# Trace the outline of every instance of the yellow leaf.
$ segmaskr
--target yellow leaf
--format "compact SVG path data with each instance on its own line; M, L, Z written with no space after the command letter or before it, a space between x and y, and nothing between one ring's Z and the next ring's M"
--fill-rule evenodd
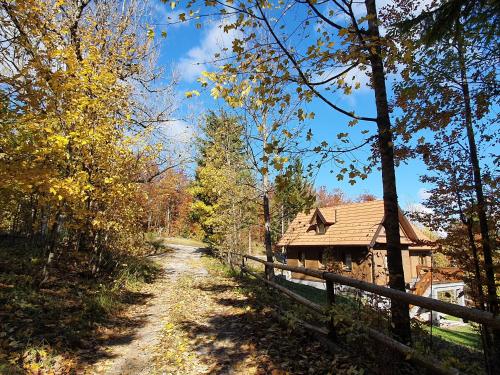
M192 98L194 96L200 96L200 93L196 90L191 90L193 91L189 91L185 93L186 98Z

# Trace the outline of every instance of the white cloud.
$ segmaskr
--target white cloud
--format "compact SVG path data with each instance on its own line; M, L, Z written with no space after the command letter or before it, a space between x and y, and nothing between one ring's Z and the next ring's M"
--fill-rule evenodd
M424 206L423 204L419 203L411 203L407 205L405 211L413 212L418 213L432 213L435 212L431 209Z
M239 32L232 30L228 32L224 32L223 27L226 24L232 22L231 20L226 20L228 21L211 24L205 32L203 37L199 45L191 49L187 52L186 56L181 58L176 67L183 81L192 82L199 78L202 72L208 70L213 65L214 55L217 53L221 53L226 48L230 49L233 40L239 36Z
M185 121L181 120L173 120L165 123L165 136L175 144L188 143L192 143L195 137L196 133L194 127Z
M164 123L164 127L162 129L162 136L158 139L163 144L163 154L172 157L183 163L189 163L193 159L196 134L196 129L194 126L183 120L172 120Z

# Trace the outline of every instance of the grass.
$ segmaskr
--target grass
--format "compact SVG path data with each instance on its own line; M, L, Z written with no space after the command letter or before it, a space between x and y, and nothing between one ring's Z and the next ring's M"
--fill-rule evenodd
M476 330L469 325L465 326L461 326L446 328L432 327L432 331L435 336L453 344L473 348L481 348L481 343L480 336ZM311 286L295 283L281 278L277 278L278 283L286 287L292 291L320 305L327 305L327 300L326 291ZM356 307L356 302L350 297L340 295L336 295L336 302L341 304L344 306L349 305L354 308ZM456 321L461 321L461 319L450 316L445 316L445 319ZM430 332L430 327L428 326L423 326L425 331Z
M258 242L253 242L252 245L252 255L256 256L259 255L266 255L266 251L265 247L262 243Z
M327 305L327 298L326 291L310 286L289 281L282 278L276 278L277 282L281 285L302 296L306 298L315 303L322 305Z
M466 326L459 326L451 328L432 327L432 334L446 341L454 344L459 345L465 346L477 349L481 349L481 341L480 336L477 331L473 328L468 325ZM431 328L425 325L425 330L429 332Z
M113 262L116 266L97 276L92 276L89 270L89 254L81 252L64 252L56 258L49 272L51 278L44 284L40 286L41 270L45 261L43 251L17 240L3 238L0 242L0 373L12 374L23 373L77 373L84 362L93 359L81 355L82 351L92 350L88 357L103 355L97 349L108 333L132 323L119 315L128 304L143 303L148 297L139 292L142 285L153 281L160 272L159 267L151 261L140 257L128 256L113 257Z
M174 251L169 245L181 245L198 247L203 248L208 247L205 243L196 239L179 237L164 237L154 232L147 232L144 237L146 244L151 248L152 254L156 254Z
M286 297L278 291L267 287L259 280L247 275L242 275L238 272L233 271L227 266L219 262L208 257L203 263L210 272L219 274L227 277L231 276L237 279L241 292L252 300L254 305L259 306L256 311L260 310L265 311L271 309L279 312L280 320L285 325L282 330L299 329L292 335L305 336L311 334L310 330L301 328L296 320L300 319L316 326L326 326L329 319L316 313ZM398 374L397 369L409 370L404 373L415 373L415 369L406 362L392 353L388 353L385 348L373 350L374 346L366 336L355 329L345 330L338 326L337 330L339 347L343 349L335 354L351 361L356 367L368 369L384 368L384 373ZM306 285L291 282L276 277L277 282L298 294L318 304L326 305L326 291ZM354 307L353 300L344 296L336 296L337 306L339 310L338 315L352 316ZM348 371L345 367L342 371L332 373L359 373L356 371ZM370 352L374 355L367 355L366 351ZM335 361L331 366L335 366Z
M483 372L481 353L477 349L481 348L479 335L471 326L447 328L439 328L433 327L433 340L430 339L428 326L415 322L412 328L416 345L423 353L428 353L450 365L469 373L479 373ZM363 303L356 296L337 293L334 316L337 320L354 323L353 329L347 331L348 336L356 336L356 324L370 325L375 329L386 334L389 334L389 323L387 311L379 311ZM322 306L327 304L326 291L310 286L289 281L282 278L276 278L277 282L294 292ZM297 305L288 304L289 309L297 311ZM255 290L262 289L262 285L252 285L255 294ZM462 358L466 360L456 362L453 358ZM268 299L269 303L275 303L274 299ZM317 319L315 323L314 316L311 323L318 324Z
M169 244L176 245L182 245L200 247L206 247L207 245L203 242L199 240L190 238L176 237L165 237L153 232L149 232L145 234L145 241L150 244L153 248L157 248L168 247Z
M461 318L449 315L444 315L443 318L450 321L456 321L461 322L462 320Z

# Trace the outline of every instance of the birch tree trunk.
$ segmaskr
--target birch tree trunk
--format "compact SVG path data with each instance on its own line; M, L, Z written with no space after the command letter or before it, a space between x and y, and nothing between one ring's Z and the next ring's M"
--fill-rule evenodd
M268 171L269 164L266 158L264 162L262 175L263 181L263 209L264 213L265 235L265 244L266 260L269 262L273 262L272 242L271 231L271 221L269 199L269 189L270 191ZM262 124L263 146L264 156L265 154L265 146L266 146L268 137L267 122L266 116L264 114ZM274 268L267 265L265 269L266 273L266 277L270 280L274 278Z

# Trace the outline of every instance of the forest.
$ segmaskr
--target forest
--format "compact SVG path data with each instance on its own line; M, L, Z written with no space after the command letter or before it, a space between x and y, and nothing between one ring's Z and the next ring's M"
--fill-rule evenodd
M247 0L176 0L0 0L0 374L181 374L236 373L246 374L369 373L421 373L419 367L388 367L380 371L376 353L368 353L364 361L341 354L323 357L321 345L306 336L282 336L271 322L273 313L293 323L296 316L310 316L292 306L295 318L256 307L275 301L268 288L253 281L246 284L227 265L231 253L255 256L272 263L282 260L286 250L276 246L298 214L322 208L382 200L388 288L407 293L399 220L402 211L434 247L430 267L459 268L469 306L497 318L500 313L500 181L499 80L500 2L492 0ZM443 357L445 365L465 373L500 373L500 328L478 324L473 327L477 355L467 363L453 347ZM241 324L240 318L250 320L244 343L235 341L255 364L255 369L233 352L213 355L192 345L211 323L213 339ZM389 337L424 354L435 351L418 341L408 303L392 300L385 316ZM120 341L135 341L133 332L152 325L159 333L155 349L147 349L143 363L128 363L134 351ZM236 320L219 321L221 305L209 307L218 293L228 293L225 300ZM313 302L324 303L322 294L289 284ZM270 347L261 347L250 340L265 331L272 337ZM261 277L269 281L279 279L277 270L267 264ZM206 273L212 276L212 289L197 280ZM408 204L401 197L417 195L418 186L424 195ZM346 342L359 340L359 332L346 331ZM185 54L183 45L201 42L211 46L194 47ZM296 359L299 347L308 348L303 360ZM115 359L109 353L115 344L121 348ZM186 322L201 322L198 331ZM198 359L209 355L209 364Z

